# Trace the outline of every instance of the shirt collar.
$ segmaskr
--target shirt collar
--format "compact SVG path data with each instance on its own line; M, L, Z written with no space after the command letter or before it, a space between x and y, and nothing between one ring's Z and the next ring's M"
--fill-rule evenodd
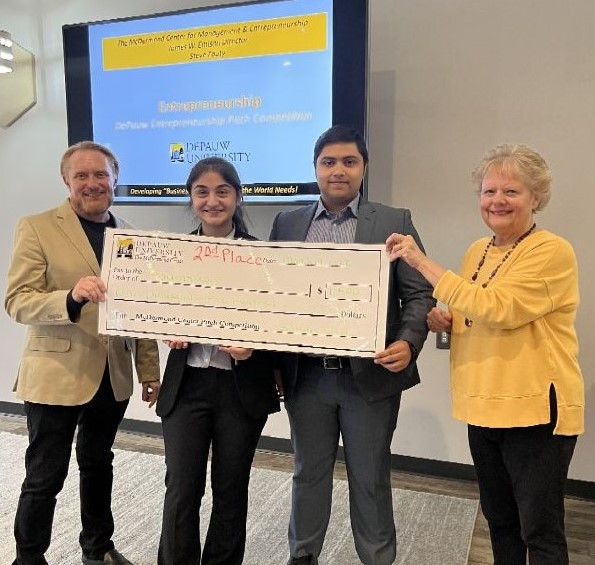
M347 211L349 209L354 218L358 218L358 210L360 198L359 192L354 198L338 215L339 218L344 215ZM332 218L336 216L328 210L324 205L321 197L318 202L316 210L314 215L314 219L318 219L325 213Z
M223 237L226 238L232 239L235 237L236 227L235 229L235 224L232 224L232 228L230 232L225 236ZM203 235L202 230L202 223L200 223L198 227L197 235L199 235L199 236Z

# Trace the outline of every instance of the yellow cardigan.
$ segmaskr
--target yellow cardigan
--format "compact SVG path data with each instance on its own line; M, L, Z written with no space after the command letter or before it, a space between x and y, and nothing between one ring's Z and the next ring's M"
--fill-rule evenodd
M470 246L464 258L460 276L449 270L441 277L434 291L434 297L448 305L453 316L450 365L453 416L470 424L487 427L524 427L550 422L549 389L552 383L557 391L558 419L554 434L573 435L584 432L584 383L577 359L578 345L574 322L579 299L577 265L572 247L567 241L545 230L539 230L522 241L514 250L484 290L481 286L511 247L491 247L475 284L469 282L490 238L480 239ZM474 322L469 328L465 323L465 317Z

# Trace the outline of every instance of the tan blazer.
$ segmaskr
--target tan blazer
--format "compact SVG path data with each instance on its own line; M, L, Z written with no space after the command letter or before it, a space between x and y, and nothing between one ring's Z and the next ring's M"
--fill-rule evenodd
M100 275L100 268L92 248L78 218L67 200L60 207L20 220L16 229L15 243L8 275L5 309L12 319L27 326L27 338L14 389L21 400L52 405L78 405L88 402L97 392L108 359L112 387L117 400L129 399L133 390L132 351L139 381L159 380L159 368L158 349L155 341L117 337L99 336L98 331L98 306L88 302L82 309L80 319L75 323L70 321L66 306L67 294L83 276ZM116 217L116 225L121 228L127 225Z

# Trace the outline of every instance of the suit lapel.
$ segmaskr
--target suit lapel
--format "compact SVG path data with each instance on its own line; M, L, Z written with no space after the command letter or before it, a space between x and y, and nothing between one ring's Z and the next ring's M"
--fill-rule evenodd
M89 266L96 276L100 276L101 270L94 252L82 227L80 221L67 200L64 204L57 209L56 217L58 226L65 236L72 244L75 250Z
M358 209L358 216L354 241L356 243L379 243L371 236L373 236L376 219L376 212L373 206L369 203L364 201L360 205Z
M318 201L311 205L303 208L303 216L304 220L301 222L296 222L293 225L294 233L289 235L291 236L286 239L293 241L305 241L316 210L317 209Z

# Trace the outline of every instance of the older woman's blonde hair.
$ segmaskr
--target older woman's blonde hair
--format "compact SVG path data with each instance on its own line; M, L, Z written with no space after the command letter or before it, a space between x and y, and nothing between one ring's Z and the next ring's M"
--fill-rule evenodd
M538 198L538 205L534 211L543 210L551 198L551 189L552 175L545 159L537 152L526 145L518 144L501 144L488 151L482 158L479 164L472 173L472 180L479 193L484 178L488 172L495 172L507 177L513 178L526 186Z

